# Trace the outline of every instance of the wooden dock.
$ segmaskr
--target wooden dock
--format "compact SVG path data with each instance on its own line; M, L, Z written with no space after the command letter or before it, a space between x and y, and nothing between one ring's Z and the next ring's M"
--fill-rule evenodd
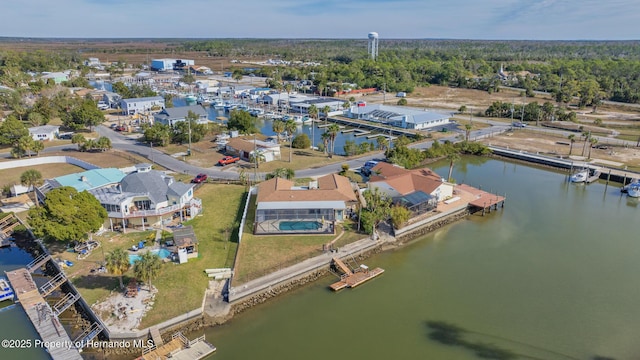
M376 268L371 270L367 267L363 265L359 268L353 271L337 257L332 259L334 265L344 273L341 276L341 280L335 283L330 285L330 287L334 292L345 288L353 288L384 273L384 269L380 268Z
M171 359L186 360L197 360L205 357L216 351L216 347L206 341L204 335L193 340L189 340L179 332L172 335L172 340L160 346L155 346L144 350L142 356L136 359L145 360Z
M353 135L356 137L367 135L371 133L372 132L364 130L359 130Z
M484 216L485 211L491 212L492 207L496 209L500 203L504 208L504 202L506 199L506 197L494 194L478 189L472 187L465 184L460 184L455 186L456 187L475 196L475 199L469 202L469 206L471 206L482 210Z
M48 304L40 293L29 271L25 268L21 268L10 272L6 272L7 278L13 288L17 298L30 319L43 342L47 346L47 350L52 359L70 360L82 360L79 351L73 345L72 341Z

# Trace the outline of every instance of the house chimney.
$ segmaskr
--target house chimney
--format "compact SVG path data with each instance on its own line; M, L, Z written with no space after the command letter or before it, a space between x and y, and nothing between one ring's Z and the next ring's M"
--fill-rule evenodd
M87 182L87 177L83 175L83 176L80 177L80 180L83 182Z

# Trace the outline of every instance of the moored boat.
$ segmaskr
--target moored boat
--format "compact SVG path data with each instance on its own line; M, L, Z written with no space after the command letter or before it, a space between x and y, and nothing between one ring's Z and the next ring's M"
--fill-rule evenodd
M15 295L14 294L13 290L9 284L6 278L2 277L0 277L0 301L11 300L13 300Z
M636 182L629 184L627 191L627 195L630 197L636 198L640 198L640 182Z
M570 181L576 183L586 182L589 176L589 170L587 169L583 169L576 172L570 176Z

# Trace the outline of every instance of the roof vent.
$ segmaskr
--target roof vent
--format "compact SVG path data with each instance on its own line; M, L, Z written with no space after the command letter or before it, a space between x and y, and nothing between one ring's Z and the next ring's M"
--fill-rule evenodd
M83 176L80 177L80 180L83 182L87 182L87 177L83 175Z

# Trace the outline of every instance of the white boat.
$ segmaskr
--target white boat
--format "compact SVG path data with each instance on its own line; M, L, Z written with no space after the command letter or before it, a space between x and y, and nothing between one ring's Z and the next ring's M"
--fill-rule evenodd
M629 197L638 198L640 197L640 182L634 182L628 185L630 186L627 189L627 194Z
M1 277L0 278L0 301L11 300L13 300L15 295L14 294L13 290L6 279L7 278Z
M222 99L218 98L209 104L211 105L209 106L214 107L215 110L224 110L224 103Z
M587 169L583 169L575 173L570 176L570 181L576 183L586 182L589 176L589 170Z

